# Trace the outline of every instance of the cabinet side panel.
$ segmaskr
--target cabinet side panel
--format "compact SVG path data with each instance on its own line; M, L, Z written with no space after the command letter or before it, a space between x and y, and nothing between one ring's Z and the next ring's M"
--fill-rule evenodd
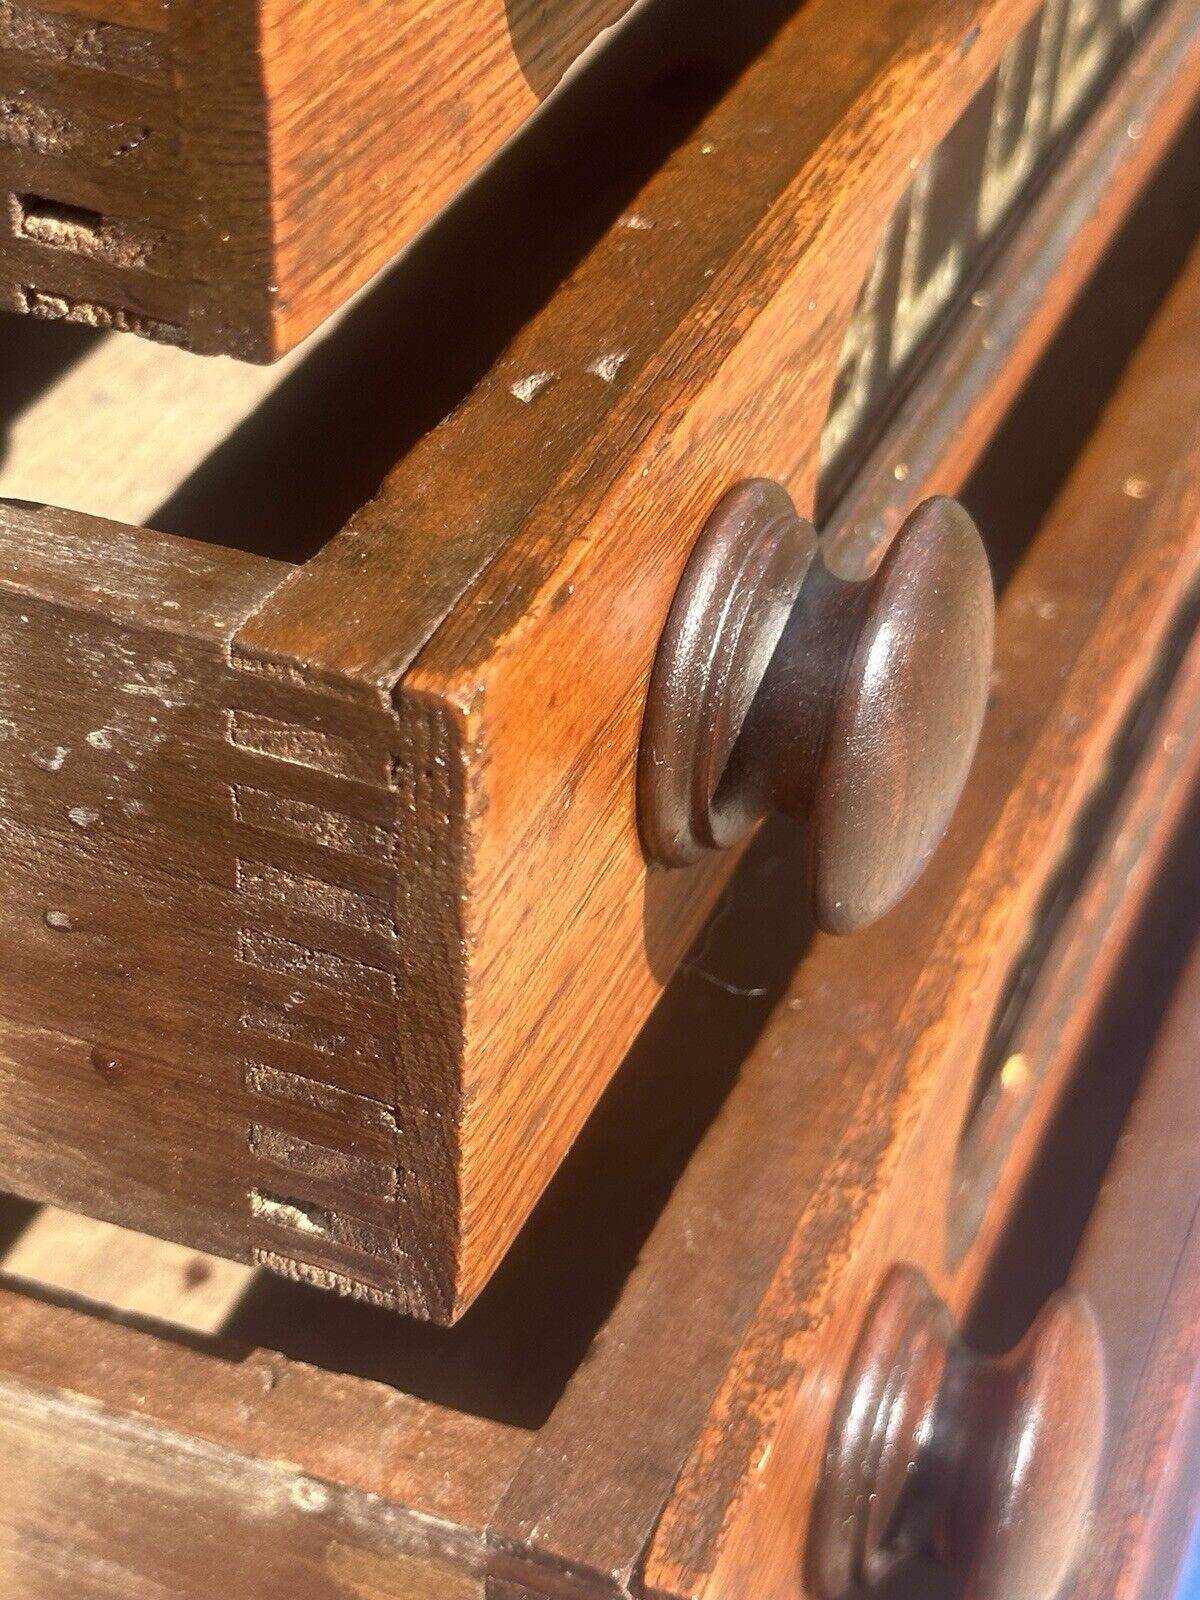
M455 1003L441 976L453 970L453 928L438 945L432 921L455 903L401 812L445 815L444 759L432 738L416 734L400 760L392 711L306 687L296 669L230 659L229 638L260 596L248 581L242 609L225 617L203 548L55 513L5 510L5 567L0 583L0 1022L0 1187L426 1316L444 1316L451 1291L456 1214ZM75 539L78 571L67 572L60 552ZM415 1011L423 1018L419 1048L405 1029ZM284 569L261 563L264 593ZM185 587L170 590L190 559L197 568ZM259 570L246 557L228 557L231 567Z

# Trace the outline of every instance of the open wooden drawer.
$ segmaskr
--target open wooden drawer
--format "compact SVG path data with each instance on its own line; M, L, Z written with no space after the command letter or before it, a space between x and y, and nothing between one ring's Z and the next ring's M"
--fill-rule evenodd
M1175 849L1200 775L1200 656L1193 615L1200 560L1200 262L1194 259L1126 372L1095 433L1000 596L994 696L977 763L944 847L901 910L850 942L814 933L797 910L787 839L762 836L737 873L728 911L674 983L508 1259L458 1328L435 1329L263 1274L215 1335L171 1336L143 1302L132 1321L11 1281L0 1297L0 1570L20 1600L133 1591L150 1596L455 1596L772 1600L830 1592L821 1528L843 1386L870 1309L897 1266L919 1271L960 1321L977 1297L1099 1010L1127 956L1141 947L1157 884L1184 884ZM954 1555L987 1574L1021 1572L1023 1600L1049 1595L1074 1549L1088 1472L1056 1471L1054 1428L1033 1439L1043 1494L1015 1531L1000 1518L954 1516ZM995 1439L1012 1408L964 1436L988 1487L1005 1490ZM1093 1452L1099 1441L1097 1388L1041 1359L1052 1389L1082 1391L1081 1428ZM1088 1243L1080 1258L1107 1339L1105 1248ZM1162 1310L1151 1294L1122 1325L1135 1345L1137 1317ZM3 1093L19 1111L29 1078L14 1073ZM874 1552L853 1499L854 1549ZM205 1264L184 1262L184 1287L200 1288ZM1168 1206L1155 1237L1163 1244L1177 1220ZM910 1532L903 1515L875 1543Z
M549 7L526 0L444 0L433 8L416 0L307 0L301 5L262 0L6 0L0 11L0 307L36 317L126 330L197 350L269 360L291 347L396 254L545 100L578 57L629 10L633 0L575 0ZM641 50L654 50L660 21L642 28Z
M1185 118L1200 78L1200 19L1189 0L1128 8L1142 31L1099 32L1081 67L1081 7L915 1L878 16L819 0L801 8L640 190L598 187L608 226L445 422L402 451L394 435L373 444L384 487L301 566L263 556L254 522L277 499L294 519L331 475L321 432L364 374L310 400L306 455L223 476L242 436L211 458L202 535L251 546L190 542L41 505L0 507L4 806L0 1178L13 1191L442 1321L462 1314L511 1245L727 881L736 850L679 871L649 870L639 834L634 779L651 666L680 574L703 520L734 481L775 478L811 513L858 441L857 469L830 516L829 559L861 572L901 516L929 492L954 492L1122 216ZM977 142L1043 59L1054 62L1076 130L999 253L1000 228L954 247L955 283L931 259L943 136ZM886 396L859 381L882 281L898 272L892 338L943 322L952 331L913 388L906 364ZM421 319L465 314L460 299L437 300L437 248L402 284L383 375ZM1009 182L1041 153L1040 103L1027 82L1031 120ZM196 379L188 357L167 351L180 392ZM363 350L346 325L322 348ZM974 291L959 317L950 317L952 287Z

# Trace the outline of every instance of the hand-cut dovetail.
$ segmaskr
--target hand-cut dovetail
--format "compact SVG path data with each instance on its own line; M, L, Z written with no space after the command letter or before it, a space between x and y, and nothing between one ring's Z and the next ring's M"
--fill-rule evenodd
M227 740L234 746L276 760L383 787L388 785L389 773L386 761L360 749L352 742L300 724L290 723L258 713L234 709L226 712Z
M0 49L55 67L68 64L73 71L95 71L151 85L165 85L171 81L166 39L144 30L111 23L99 25L90 17L40 9L14 1L0 4Z
M397 931L394 919L383 901L316 877L292 872L264 863L238 859L236 870L238 891L290 913L298 913L324 919L385 938L395 938Z
M234 818L239 824L260 831L305 841L333 851L371 856L386 851L389 844L388 830L374 823L322 808L316 805L243 785L233 785L231 791Z
M247 1091L263 1099L308 1108L335 1116L344 1124L373 1132L391 1134L397 1131L397 1116L391 1106L349 1090L260 1062L249 1061L244 1064L243 1081Z
M243 928L238 931L238 959L263 971L287 978L302 978L349 995L358 994L367 999L390 1003L396 999L396 982L393 974L325 950L312 948L256 928Z
M240 1028L289 1047L299 1047L315 1055L376 1069L383 1073L390 1071L391 1049L386 1040L372 1033L364 1032L252 995L246 999L239 1016Z
M75 323L96 329L132 333L157 342L172 345L183 345L185 332L178 325L143 315L124 308L42 291L32 286L23 286L17 291L18 309L35 319Z
M147 268L168 238L162 230L146 229L120 218L109 217L93 209L67 204L41 195L13 195L10 200L11 224L17 236L51 249L60 250L127 270Z
M383 1200L395 1199L397 1185L395 1168L386 1163L336 1150L289 1133L252 1123L248 1130L248 1146L258 1158L289 1172L347 1188L355 1193Z
M298 1253L289 1255L256 1246L251 1253L252 1264L295 1282L315 1286L370 1305L391 1310L398 1309L415 1316L428 1316L427 1301L414 1290L395 1294L373 1288L345 1274L301 1258Z
M377 1259L387 1259L392 1253L392 1238L387 1230L304 1200L255 1188L249 1194L251 1214L259 1222L279 1228L297 1236L323 1240Z
M19 93L0 97L0 147L31 157L47 157L59 160L77 157L88 162L98 154L102 165L119 163L142 170L156 161L165 143L149 126L131 123L114 123L108 118L93 116L79 110L41 104Z

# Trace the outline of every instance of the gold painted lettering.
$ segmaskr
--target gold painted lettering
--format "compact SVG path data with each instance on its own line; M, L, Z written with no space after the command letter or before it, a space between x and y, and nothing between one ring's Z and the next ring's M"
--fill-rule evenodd
M1044 12L1038 29L1037 52L1023 105L1020 99L1022 68L1026 54L1025 39L1017 39L1005 53L999 71L977 204L977 230L982 237L987 238L1002 219L1031 174L1047 136L1050 105L1052 100L1055 33L1052 16Z
M840 354L834 401L822 433L820 454L822 466L832 461L855 431L872 395L880 345L879 299L886 268L892 253L894 217L889 222L874 258L848 327Z
M961 274L963 258L963 243L957 239L948 245L934 266L926 270L924 266L929 244L930 222L935 181L942 152L939 148L926 162L917 175L911 187L895 319L892 333L891 366L893 370L902 365L913 352L939 312L951 299Z
M1052 128L1056 132L1072 117L1097 79L1116 42L1115 12L1105 0L1068 0L1061 55L1052 116Z

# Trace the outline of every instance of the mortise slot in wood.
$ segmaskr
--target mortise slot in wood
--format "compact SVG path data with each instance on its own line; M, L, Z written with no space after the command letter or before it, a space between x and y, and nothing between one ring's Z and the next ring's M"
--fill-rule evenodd
M155 253L166 241L163 231L144 229L121 219L107 217L98 211L40 196L25 194L13 196L10 201L13 231L17 236L53 249L65 251L123 269L141 269L149 266Z

